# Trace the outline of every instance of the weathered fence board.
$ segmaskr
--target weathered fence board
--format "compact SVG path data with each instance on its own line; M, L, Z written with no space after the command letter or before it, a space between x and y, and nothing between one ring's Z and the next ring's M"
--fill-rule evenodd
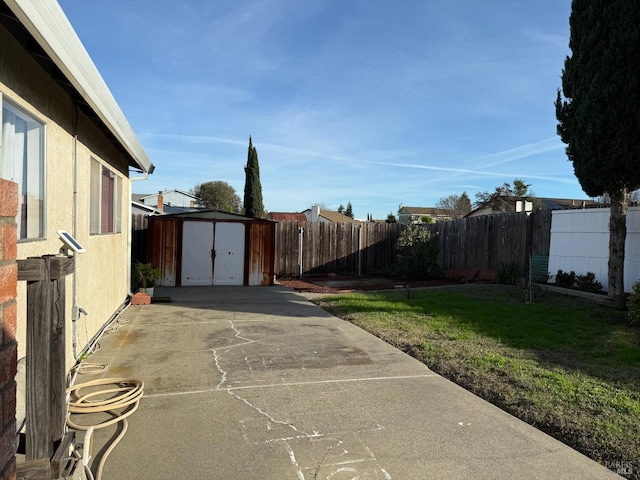
M53 452L54 443L63 438L66 419L65 386L66 375L65 362L65 304L66 294L64 277L73 271L76 259L51 255L18 262L19 269L27 266L27 271L18 274L20 279L31 276L37 263L41 264L39 268L43 273L42 277L27 283L27 333L26 410L27 417L26 432L26 460L49 459Z
M397 241L404 225L397 223L367 222L359 223L337 223L282 221L277 223L275 231L275 275L281 277L305 274L378 274L388 272L395 263ZM439 263L443 269L496 269L502 262L516 261L525 272L532 254L549 255L551 210L539 210L527 215L519 213L490 215L425 225L427 229L439 235L440 241ZM155 261L155 254L147 255L147 216L134 214L133 220L132 260Z
M283 221L276 225L276 260L275 271L277 276L297 276L301 274L368 274L384 272L392 266L395 259L395 248L402 226L398 224L374 223L338 223Z
M131 217L132 239L131 248L131 254L132 266L137 262L145 263L148 262L147 255L147 243L148 221L148 215L140 214L133 214Z
M490 215L466 218L449 222L440 222L424 226L430 231L439 235L440 243L439 264L444 269L497 269L502 262L516 261L524 273L528 267L528 259L531 254L549 255L551 210L539 210L527 215L520 213Z

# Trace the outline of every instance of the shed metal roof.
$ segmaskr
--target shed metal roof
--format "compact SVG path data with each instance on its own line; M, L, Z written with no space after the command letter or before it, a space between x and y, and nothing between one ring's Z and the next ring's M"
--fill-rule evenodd
M164 218L174 218L197 219L222 220L254 221L268 223L273 223L273 221L269 220L251 217L233 213L209 209L205 210L200 209L196 211L176 213L162 216Z

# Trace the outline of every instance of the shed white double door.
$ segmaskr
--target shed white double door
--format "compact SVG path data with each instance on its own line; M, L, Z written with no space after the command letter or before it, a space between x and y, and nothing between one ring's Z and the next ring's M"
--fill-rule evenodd
M181 285L186 286L209 285L243 285L244 275L245 225L241 223L207 222L190 222L184 221L183 226L182 259Z

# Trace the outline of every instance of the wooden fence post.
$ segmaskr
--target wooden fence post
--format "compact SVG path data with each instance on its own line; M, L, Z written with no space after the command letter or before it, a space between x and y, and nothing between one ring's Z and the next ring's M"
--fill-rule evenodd
M18 261L18 280L27 280L27 326L26 413L27 417L26 430L26 461L51 458L55 442L62 439L66 420L65 389L66 370L65 365L65 276L74 271L74 257L46 256Z
M51 381L49 365L50 358L51 330L49 323L51 313L49 307L52 300L52 292L49 284L46 280L50 275L50 264L42 259L37 259L42 263L43 279L27 283L27 329L26 404L26 461L52 457L53 446L50 440L51 403L47 399L51 386Z

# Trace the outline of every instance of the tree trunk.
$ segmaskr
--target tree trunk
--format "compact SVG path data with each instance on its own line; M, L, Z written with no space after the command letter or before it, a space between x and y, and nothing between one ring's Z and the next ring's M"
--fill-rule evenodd
M626 234L627 230L626 225L626 216L629 204L629 199L630 195L627 188L624 187L619 190L614 192L610 192L611 202L609 227L610 231L608 271L608 296L613 298L616 308L623 311L626 307L626 300L624 284L624 267Z

